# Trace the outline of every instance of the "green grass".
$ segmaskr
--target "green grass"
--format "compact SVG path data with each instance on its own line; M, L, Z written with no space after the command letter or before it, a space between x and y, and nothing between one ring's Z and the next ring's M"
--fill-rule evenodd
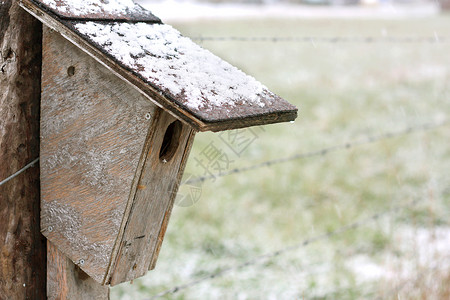
M403 282L436 276L431 261L422 261L423 241L417 242L411 232L425 232L437 242L450 231L448 222L450 209L450 126L416 133L338 151L322 156L306 158L203 182L201 199L192 206L174 208L156 269L132 284L124 284L112 289L112 299L144 299L175 285L182 284L229 266L237 265L256 256L296 244L307 238L334 231L345 225L399 205L406 205L417 198L421 201L415 206L407 206L398 213L386 215L357 229L281 254L272 260L237 270L166 297L170 299L361 299L381 297L388 300L399 294L402 299L441 299L450 293L448 288L437 289L434 285L449 286L449 272L440 272L438 278L396 291ZM252 75L281 96L299 107L299 116L295 123L271 125L243 132L248 135L257 134L255 139L239 156L230 150L217 133L198 133L185 174L204 175L194 161L211 142L231 160L228 170L332 146L364 140L368 136L398 131L417 124L450 120L450 43L357 43L231 42L212 41L201 43L204 47ZM381 37L383 33L391 37L450 36L450 17L407 20L281 20L221 21L174 24L186 36L289 36L340 37L365 36ZM359 258L367 268L374 265L386 271L377 277L377 272L357 269ZM444 262L449 260L448 252L434 254ZM395 280L389 278L388 272L394 273Z

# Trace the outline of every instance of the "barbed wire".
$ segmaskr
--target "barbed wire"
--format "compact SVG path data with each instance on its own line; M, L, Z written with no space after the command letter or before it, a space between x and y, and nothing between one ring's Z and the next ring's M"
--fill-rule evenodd
M354 230L378 219L383 216L395 213L405 208L413 207L424 199L416 199L409 202L405 205L397 206L378 213L374 214L367 218L350 223L339 228L304 240L298 243L278 250L254 257L254 258L233 266L224 268L218 271L191 281L187 283L175 286L169 289L159 293L145 300L151 300L160 298L169 294L174 294L182 290L184 290L197 285L205 281L210 280L230 272L261 263L279 256L287 252L299 249L320 241L329 239L351 230Z
M311 43L356 43L370 44L377 43L392 43L409 44L407 43L415 44L419 43L426 44L433 44L448 43L450 39L446 37L438 36L436 33L434 36L412 37L405 36L389 37L362 36L358 37L317 37L302 36L304 37L294 36L279 37L273 36L252 36L254 37L246 36L202 36L190 37L192 40L200 42L224 42L228 41L237 42L271 42L275 43L280 42Z
M333 146L320 149L314 151L295 154L287 157L276 159L266 161L245 167L232 169L228 171L218 173L210 175L202 176L187 180L182 185L188 185L230 175L240 173L287 162L300 159L321 156L325 156L331 153L342 150L348 150L358 146L367 145L398 137L423 131L431 130L446 126L450 123L449 121L440 122L440 123L426 123L414 126L410 126L402 130L395 132L387 132L379 135L367 136L361 141L350 142Z
M29 163L25 166L13 174L6 178L0 182L0 186L2 186L2 185L16 177L25 171L29 168L35 165L39 160L39 158L35 158L32 162Z

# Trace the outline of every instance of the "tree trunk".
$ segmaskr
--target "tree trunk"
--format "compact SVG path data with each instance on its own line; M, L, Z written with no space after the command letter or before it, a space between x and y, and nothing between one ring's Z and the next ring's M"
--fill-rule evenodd
M42 27L41 23L20 8L17 0L1 0L0 5L0 181L19 170L39 156L39 125ZM40 201L39 168L37 164L11 180L0 186L0 299L46 299L46 242L40 232L39 221Z

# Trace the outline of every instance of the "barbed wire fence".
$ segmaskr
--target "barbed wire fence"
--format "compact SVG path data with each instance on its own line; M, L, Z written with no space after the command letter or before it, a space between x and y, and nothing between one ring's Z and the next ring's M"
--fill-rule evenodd
M220 269L219 271L213 272L205 276L197 278L189 282L175 286L167 290L161 292L145 300L157 299L169 295L191 288L204 282L210 280L223 276L228 273L248 267L260 264L292 251L300 249L321 241L328 240L351 230L355 230L375 221L384 216L391 215L401 212L404 208L410 208L426 200L422 198L413 200L404 205L399 205L383 211L374 214L366 218L352 222L335 230L323 233L303 240L295 244L264 254L256 256L239 264L233 266Z
M349 150L359 146L367 145L380 142L407 135L436 129L450 125L449 121L445 121L436 123L427 123L409 126L399 131L386 132L378 135L369 135L359 140L345 143L323 148L318 150L307 152L294 154L290 156L276 159L269 160L245 167L239 168L234 168L230 170L217 173L210 175L202 176L186 180L183 184L187 185L214 179L226 176L250 171L258 169L301 159L316 157L325 156L334 152L345 150Z
M199 277L182 284L176 285L153 296L143 300L149 300L158 299L166 296L173 295L201 284L207 281L216 279L234 271L238 271L242 269L266 263L273 260L278 257L299 249L307 247L315 243L326 241L353 230L357 230L384 217L392 217L401 213L408 209L414 208L420 204L424 204L427 200L426 198L418 198L402 205L398 205L374 214L370 216L345 225L335 230L322 233L300 241L297 243L265 254L253 256L254 257L236 265L219 269L218 271L212 272L207 275ZM446 262L450 262L450 257L439 263L436 263L420 272L412 279L407 279L403 280L393 288L387 291L383 297L377 296L376 299L384 299L392 297L396 295L403 290L409 285L413 285L420 281L423 277L432 275L439 271L444 267ZM304 266L306 272L310 274L311 267L324 262L318 261ZM346 292L347 288L342 288L326 293L326 295L333 295L342 292ZM350 253L346 253L346 257L350 257L364 251L364 249L356 249ZM367 297L376 295L376 292L372 292L371 295L365 294Z

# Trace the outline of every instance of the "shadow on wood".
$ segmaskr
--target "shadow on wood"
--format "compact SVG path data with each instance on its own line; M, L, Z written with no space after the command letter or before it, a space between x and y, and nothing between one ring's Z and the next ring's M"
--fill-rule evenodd
M48 258L47 263L47 296L49 300L83 300L87 299L104 300L109 299L109 286L103 286L96 282L70 260L54 246L51 242L47 242L47 254Z

